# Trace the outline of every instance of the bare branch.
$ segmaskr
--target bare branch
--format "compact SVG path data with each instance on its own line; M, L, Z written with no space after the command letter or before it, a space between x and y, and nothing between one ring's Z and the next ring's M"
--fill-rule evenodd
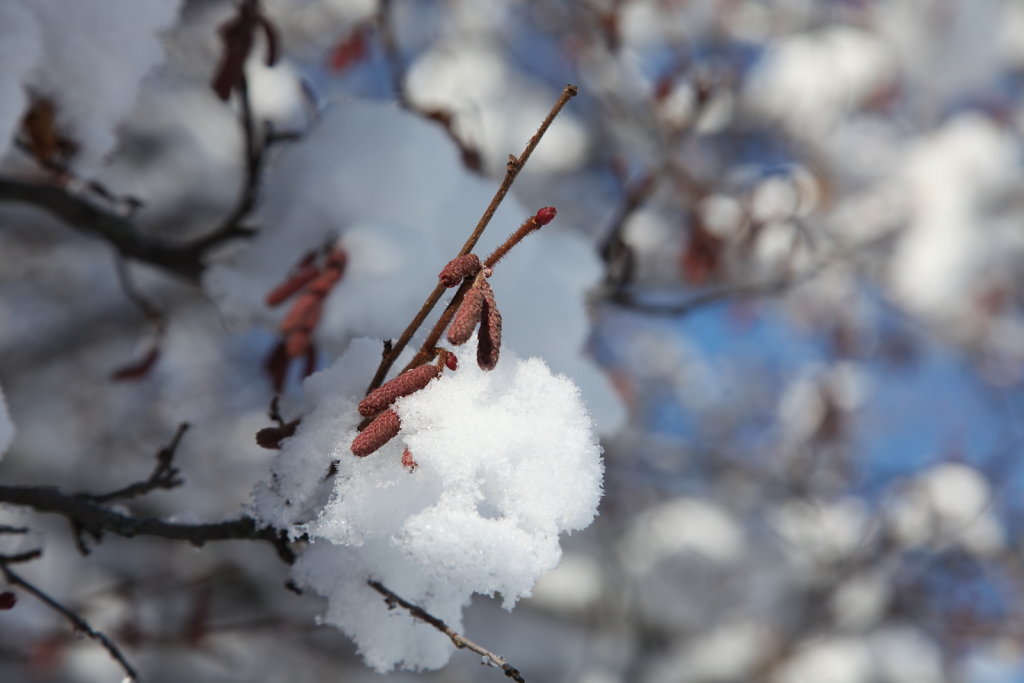
M107 532L124 537L148 536L187 541L198 547L212 541L237 540L265 541L273 545L282 560L290 564L295 558L285 533L271 527L261 525L248 516L222 522L201 524L172 523L160 519L127 515L99 504L85 496L64 492L54 487L0 485L0 502L65 516L79 534L86 533L98 540Z
M28 204L45 211L80 232L102 238L125 256L154 265L192 282L197 282L203 268L200 257L202 251L194 244L174 244L143 235L133 222L117 214L106 210L85 198L71 193L56 185L40 184L0 178L0 201L10 201Z
M392 609L397 605L407 610L411 616L432 626L449 637L456 648L469 650L485 658L489 664L501 669L507 677L519 683L525 683L525 680L517 669L501 657L463 636L450 627L442 620L429 613L422 608L405 600L379 582L370 579L367 584L383 596L388 606Z
M82 617L56 600L12 570L9 565L15 563L38 558L40 554L39 550L17 556L0 557L0 569L7 583L21 588L62 616L70 623L73 629L84 634L102 646L121 667L125 672L129 681L139 681L138 674L119 649L105 634L96 630Z

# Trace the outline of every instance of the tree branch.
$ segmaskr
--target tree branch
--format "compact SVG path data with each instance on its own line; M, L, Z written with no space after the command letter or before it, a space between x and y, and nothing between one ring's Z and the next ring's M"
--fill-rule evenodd
M64 516L72 525L78 534L87 533L98 541L106 531L123 537L146 536L187 541L196 546L203 546L207 541L244 540L264 541L273 545L278 555L284 562L291 564L295 558L285 533L274 528L260 525L253 518L246 516L218 523L186 524L169 522L156 518L138 517L121 513L97 503L85 495L68 493L49 486L0 486L0 502Z
M512 679L518 683L526 683L524 679L518 670L503 658L463 636L450 627L442 620L429 613L422 608L405 600L377 581L369 580L368 585L383 596L390 609L399 606L407 610L411 616L432 626L449 637L456 648L469 650L485 658L491 665L501 669L507 677Z
M105 634L96 630L82 617L59 602L12 570L9 565L14 563L37 559L41 554L38 550L16 556L0 557L0 571L8 584L19 587L64 617L76 631L83 633L103 647L125 672L129 681L138 681L140 677L118 648Z
M28 204L42 210L82 233L98 237L106 241L125 256L158 266L191 282L197 282L203 268L200 257L202 250L198 244L175 244L144 236L130 220L102 208L81 196L75 195L56 185L34 183L0 178L0 201L10 201Z

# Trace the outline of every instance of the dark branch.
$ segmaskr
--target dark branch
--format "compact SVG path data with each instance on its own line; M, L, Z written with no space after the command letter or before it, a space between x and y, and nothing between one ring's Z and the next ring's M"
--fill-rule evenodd
M28 204L45 211L80 232L104 239L122 254L130 258L152 264L193 282L197 281L203 268L201 260L202 248L194 244L173 244L143 235L134 223L119 215L106 210L83 197L75 195L55 185L33 183L0 178L0 201L10 201Z
M756 298L779 294L813 279L826 268L844 255L837 253L795 274L753 282L726 284L706 290L677 302L645 301L629 290L620 288L603 294L602 300L636 311L656 315L681 316L689 314L698 309L731 299Z
M508 678L512 679L518 683L526 683L524 679L518 670L501 657L461 635L449 626L442 620L429 613L422 608L405 600L377 581L369 580L368 585L383 596L389 607L393 609L396 605L406 609L411 616L430 625L447 636L458 649L467 649L485 658L492 665L502 670Z
M210 541L241 540L265 541L273 545L282 560L290 564L295 558L285 533L271 527L259 525L251 516L221 522L202 524L184 524L168 522L155 518L131 516L108 508L82 495L70 494L54 487L38 486L0 486L0 502L64 516L80 534L86 533L99 540L103 533L112 533L123 537L150 536L173 540L184 540L198 547Z
M86 620L10 569L10 564L40 557L39 550L17 556L0 557L0 571L8 584L19 587L64 617L76 631L83 633L103 647L125 672L129 681L139 681L139 676L135 670L112 641L103 633L94 629Z

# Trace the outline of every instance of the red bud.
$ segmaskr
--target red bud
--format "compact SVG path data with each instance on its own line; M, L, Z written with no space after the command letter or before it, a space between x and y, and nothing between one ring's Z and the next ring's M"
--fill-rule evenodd
M540 225L545 225L551 222L555 217L557 213L557 209L554 207L544 207L538 211L535 217L536 222Z

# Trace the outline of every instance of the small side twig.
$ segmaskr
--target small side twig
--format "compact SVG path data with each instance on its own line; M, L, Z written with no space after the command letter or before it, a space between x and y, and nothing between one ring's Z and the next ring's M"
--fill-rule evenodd
M139 681L139 675L121 652L115 643L103 633L95 629L80 615L66 607L42 590L11 569L10 565L19 562L23 562L38 558L42 553L38 550L15 556L0 557L0 571L9 585L17 586L65 618L71 625L73 629L84 634L104 648L121 667L124 671L129 681Z
M456 648L469 650L485 658L489 664L502 670L506 677L510 678L517 683L526 683L524 679L518 670L503 658L470 640L453 629L442 620L416 605L405 600L379 582L371 579L367 582L369 586L382 595L390 609L399 606L408 611L411 616L432 626L449 638Z
M555 118L573 96L578 93L578 88L572 84L565 86L560 96L527 144L519 157L510 155L506 167L506 172L501 184L470 235L457 255L466 255L472 250L510 189L513 183ZM446 289L443 285L437 284L419 311L394 344L390 352L384 356L366 392L368 393L382 384L388 372L415 333L443 295ZM412 365L423 362L429 358L437 338L422 346Z
M169 443L161 448L157 453L154 469L146 480L129 485L105 494L78 494L83 498L98 503L105 503L115 500L137 497L158 489L171 489L175 488L183 483L178 469L172 465L174 456L184 435L189 428L189 423L181 423Z
M628 290L619 289L605 293L603 300L624 308L653 315L680 316L688 315L696 310L725 301L739 299L751 299L779 294L811 280L830 264L831 260L824 260L798 274L759 281L734 283L720 286L691 296L679 302L656 302L644 301Z

